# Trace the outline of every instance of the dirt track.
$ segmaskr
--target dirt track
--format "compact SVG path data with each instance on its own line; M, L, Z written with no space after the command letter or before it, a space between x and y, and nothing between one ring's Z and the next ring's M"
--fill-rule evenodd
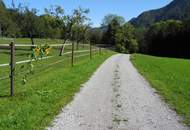
M136 70L131 63L129 59L129 55L117 54L108 59L95 73L88 82L83 85L84 86L71 103L67 105L57 117L51 126L46 129L53 130L190 130L190 129L179 123L179 118L159 97L155 92L144 79Z

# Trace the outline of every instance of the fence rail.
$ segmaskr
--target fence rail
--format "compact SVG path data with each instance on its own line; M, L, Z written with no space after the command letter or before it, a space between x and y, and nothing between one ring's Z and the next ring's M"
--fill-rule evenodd
M10 76L0 77L0 81L3 80L11 78L10 79L10 95L13 96L14 96L15 75L16 77L22 73L26 73L24 72L15 73L15 66L21 64L27 63L35 61L36 60L29 60L17 61L16 63L15 59L16 55L15 54L17 50L16 51L16 47L37 47L38 45L19 44L14 44L13 42L10 44L0 44L0 47L6 47L6 49L10 50L10 63L8 63L0 64L0 70L1 68L1 67L5 67L10 66ZM83 48L84 46L88 46L90 48L87 50L74 50L75 43L74 45L74 43L70 44L71 43L67 43L65 44L52 44L48 46L53 47L63 47L64 50L66 46L70 46L73 48L71 48L72 50L68 52L64 52L62 55L62 56L71 54L71 57L68 57L57 61L53 63L47 65L47 66L51 66L62 62L66 60L65 59L71 58L71 64L73 67L74 63L74 58L83 57L89 55L91 60L92 58L92 52L95 51L99 50L99 53L101 53L101 48L99 47L95 49L92 49L92 45L90 44L82 44ZM47 56L39 59L39 60L43 60L48 59L55 57L56 56ZM82 53L86 53L84 52L89 52L86 54L81 54ZM73 56L76 54L80 54L80 55Z
M15 47L36 47L40 45L36 45L24 44L15 44ZM53 47L57 47L66 46L71 46L72 44L67 43L65 44L52 44L49 46ZM10 44L0 44L0 47L10 47Z

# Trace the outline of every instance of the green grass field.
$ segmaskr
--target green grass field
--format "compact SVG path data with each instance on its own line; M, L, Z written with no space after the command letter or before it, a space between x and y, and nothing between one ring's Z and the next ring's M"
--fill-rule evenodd
M80 85L86 81L104 60L105 60L110 56L114 54L114 52L108 51L106 50L99 54L98 51L93 51L93 57L91 61L90 59L89 52L81 53L76 53L74 57L74 67L71 67L71 55L58 56L60 49L50 50L50 55L54 56L53 58L42 60L34 63L34 74L29 76L27 83L24 86L22 83L22 77L26 71L20 69L20 65L16 65L15 76L15 96L10 98L10 83L9 79L0 80L0 130L32 130L43 129L50 124L50 123L55 116L61 109L64 106L71 101L75 93L78 92L81 86ZM0 48L0 55L1 63L7 63L10 56L9 53L2 52ZM25 50L22 55L18 55L20 53L24 50L16 50L17 53L17 61L27 59L27 53L30 51ZM4 67L0 67L0 78L4 76L9 76L9 66ZM84 48L81 46L78 50L89 49L88 46ZM66 48L66 51L70 51L72 48ZM85 55L87 56L77 57L81 55ZM24 41L26 39L21 39Z
M44 60L46 61L42 61L34 67L38 68L43 68L40 66L45 66L51 62L53 63L54 62L60 60L61 60L64 58L59 56L59 51L60 53L61 46L57 47L52 47L48 56L53 56L53 58L49 59ZM16 62L25 60L29 60L29 55L32 51L31 52L31 47L16 47L15 57L16 61ZM6 49L0 48L0 64L3 64L10 63L10 49ZM56 39L34 39L35 44L39 45L43 45L47 43L50 45L55 44L61 44L62 42L62 40ZM31 42L29 38L21 38L17 39L14 39L15 44L31 44ZM9 67L0 67L0 79L3 77L7 77L9 74ZM75 51L88 50L89 50L89 45L87 44L83 46L84 45L80 44L78 50L76 48L76 44L75 47ZM0 38L0 45L2 44L6 44L10 43L13 39L7 38ZM72 50L72 46L66 46L64 50L64 52L68 52ZM20 66L22 65L16 65L16 73L19 73L24 70L20 70ZM96 49L95 45L94 47L93 45L92 49ZM80 54L90 53L88 52L84 52ZM63 57L66 57L71 55L68 55ZM79 53L75 54L78 55L79 55Z
M158 92L170 105L173 109L175 109L177 113L183 116L186 124L190 125L190 60L181 59L169 58L163 58L157 57L138 54L131 55L131 59L133 63L137 68L139 71L150 83Z

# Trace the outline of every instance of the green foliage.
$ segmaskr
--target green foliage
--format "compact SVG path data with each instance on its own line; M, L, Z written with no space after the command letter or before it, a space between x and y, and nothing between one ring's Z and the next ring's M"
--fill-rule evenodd
M126 53L130 52L126 49L124 44L122 43L117 43L115 46L117 52Z
M69 27L71 27L71 31L70 29L72 36L71 35L72 40L75 40L77 44L77 50L78 48L79 43L83 40L83 42L84 42L88 40L88 38L86 34L87 30L90 26L90 20L86 15L89 13L89 9L83 9L79 7L79 8L74 10L73 15L71 18L72 18L70 25L73 25Z
M134 53L138 52L139 46L138 48L138 43L136 39L130 39L128 44L130 45L128 45L129 51L130 53Z
M3 2L1 2L0 5L0 36L5 37L20 37L41 38L49 38L64 39L64 43L68 40L70 39L75 40L78 42L84 39L87 39L85 34L87 29L90 25L89 21L91 20L85 15L89 13L89 9L85 9L78 7L80 8L75 9L71 15L68 15L64 14L64 9L60 6L56 5L54 6L50 6L50 8L44 8L45 14L39 16L37 14L37 10L35 9L30 9L26 6L22 6L22 4L15 8L6 8Z
M190 23L188 20L183 22L174 20L166 20L168 21L163 21L156 23L149 27L147 31L144 36L144 40L140 43L143 43L143 50L140 51L143 52L150 54L163 56L176 57L190 57L190 53L188 41L189 41L189 39L188 35L190 31L189 23Z
M135 66L137 67L141 74L143 74L147 80L151 83L152 87L156 88L156 89L164 98L171 106L173 108L177 111L177 113L183 116L186 124L190 125L190 85L189 87L190 81L190 70L189 68L190 64L190 60L167 58L156 57L144 55L136 54L137 55L132 55L131 59Z
M158 33L162 33L163 37L165 37L165 36L170 34L174 34L180 31L182 27L182 22L180 21L170 20L166 20L168 21L163 21L156 23L149 28L148 32L147 32L150 37L153 35L158 35Z
M130 53L134 53L138 51L138 45L135 35L135 29L131 24L127 23L125 23L122 27L121 26L119 30L118 28L116 35L115 34L116 42L116 50L120 52Z
M116 51L124 53L134 53L138 51L138 43L136 39L135 30L135 29L132 25L128 23L124 23L124 18L121 17L116 15L107 15L103 20L102 26L103 34L102 39L102 43L105 44L112 46L115 46Z
M100 25L104 28L105 28L110 24L111 24L113 20L116 20L119 25L123 25L125 23L125 19L121 16L120 16L113 14L109 14L105 16L102 21L102 25Z
M8 11L3 3L1 3L0 8L0 36L13 37L15 37L17 33L18 32L15 32L19 30L16 24L16 23L13 22L11 18L12 18L12 16L9 12L9 9Z
M103 34L102 41L102 43L110 45L116 45L116 38L115 37L117 32L120 27L120 25L117 20L118 19L114 19L110 22L112 23L109 23L106 30Z
M0 7L5 8L6 8L5 3L4 4L3 0L0 0Z
M139 44L138 45L138 51L142 53L144 52L145 54L146 50L147 44L145 41L145 35L147 32L147 28L135 28L135 32L134 32L136 39Z
M91 43L97 44L101 44L102 40L103 32L100 28L91 28L93 29L88 29L86 34L89 35L86 37L88 37Z
M21 70L23 69L25 71L27 72L23 75L23 77L22 81L24 85L25 83L26 85L27 79L30 75L34 73L34 66L33 62L37 62L38 61L49 54L51 48L49 48L51 47L47 44L44 45L40 45L34 48L33 49L31 53L29 55L29 60L31 61L26 64L21 66Z

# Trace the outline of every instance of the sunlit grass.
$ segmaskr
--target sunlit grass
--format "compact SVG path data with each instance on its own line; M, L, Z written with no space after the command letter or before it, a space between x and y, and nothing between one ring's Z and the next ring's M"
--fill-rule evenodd
M44 129L52 120L55 116L61 109L64 106L71 101L75 93L79 91L81 84L88 80L88 79L101 63L114 53L109 51L107 52L103 52L101 55L97 53L93 53L93 58L92 60L87 56L79 58L75 58L75 64L73 68L70 65L70 58L64 61L53 65L49 67L42 71L38 71L38 67L34 75L30 75L30 78L26 85L22 85L20 81L19 82L19 77L16 78L17 82L15 84L15 96L12 98L8 96L9 88L9 81L5 81L0 83L0 87L4 86L4 90L1 89L0 106L0 129L7 130L23 130ZM50 62L50 59L43 64L39 64L41 65L53 63L53 61Z
M136 54L131 56L131 59L134 64L142 75L144 75L146 79L150 82L152 86L158 90L158 91L170 105L171 107L177 111L177 113L183 116L185 121L189 126L190 124L190 60L180 59L170 58L166 58L156 57L138 54Z

